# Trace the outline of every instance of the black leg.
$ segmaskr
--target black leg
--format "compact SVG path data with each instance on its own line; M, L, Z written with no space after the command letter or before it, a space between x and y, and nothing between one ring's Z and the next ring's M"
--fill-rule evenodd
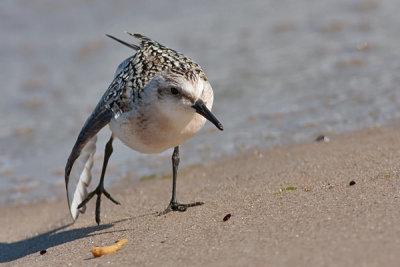
M172 162L173 174L172 195L171 200L167 208L162 212L157 215L163 215L171 211L180 211L182 212L187 210L187 208L204 204L203 202L197 202L186 204L181 204L176 201L176 190L177 172L180 160L179 153L179 146L176 146L172 155Z
M89 202L92 197L96 194L97 196L96 205L95 218L98 225L100 224L100 213L101 195L103 194L114 203L118 205L120 205L120 203L111 197L111 195L105 190L104 185L104 178L108 162L111 155L113 151L112 143L113 139L112 135L110 139L107 143L105 147L105 152L100 181L96 189L87 196L84 201L81 202L77 208L79 209Z

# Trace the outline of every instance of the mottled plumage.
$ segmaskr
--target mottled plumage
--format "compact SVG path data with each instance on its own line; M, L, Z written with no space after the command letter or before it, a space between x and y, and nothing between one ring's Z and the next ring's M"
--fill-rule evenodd
M108 35L113 39L137 51L138 52L121 63L118 67L113 80L93 112L85 123L80 133L69 157L65 169L65 179L69 206L73 220L77 219L79 212L83 213L87 202L96 194L97 198L96 207L96 222L100 223L100 198L102 194L119 205L104 188L104 177L108 161L113 151L112 142L115 137L120 139L124 144L139 152L146 153L157 153L175 147L173 155L173 191L170 204L164 213L174 210L184 210L188 207L201 205L202 202L187 204L177 204L175 191L177 171L179 160L179 145L195 135L205 123L206 119L210 121L222 131L222 126L210 110L213 102L213 91L204 73L198 64L181 54L158 43L140 34L129 34L140 40L139 46L125 42ZM112 135L106 146L102 171L99 184L95 190L89 194L87 190L91 180L91 169L93 165L93 158L96 148L97 132L109 123Z
M141 97L141 93L143 89L147 84L157 73L168 70L185 76L189 79L195 79L196 74L202 78L208 80L199 65L186 56L164 46L159 43L139 34L133 34L134 37L140 39L140 50L132 57L123 62L118 69L119 70L104 96L104 101L106 108L113 110L116 116L131 109L133 104Z

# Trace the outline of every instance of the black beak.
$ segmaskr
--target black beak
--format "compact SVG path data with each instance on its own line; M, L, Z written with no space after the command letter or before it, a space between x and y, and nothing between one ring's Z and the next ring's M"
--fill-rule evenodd
M223 130L223 126L213 114L206 106L202 100L200 99L195 102L195 104L191 107L195 109L197 113L201 115L214 124L218 129L222 131Z

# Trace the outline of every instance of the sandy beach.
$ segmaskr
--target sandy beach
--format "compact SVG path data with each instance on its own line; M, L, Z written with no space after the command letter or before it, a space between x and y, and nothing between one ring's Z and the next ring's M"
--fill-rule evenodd
M0 104L0 266L367 266L398 266L400 261L399 185L400 167L400 117L399 0L253 1L141 1L119 0L77 1L20 0L0 4L0 29L3 37L0 49L0 78L2 82ZM159 216L154 215L165 209L171 197L170 151L157 155L139 154L117 141L107 171L105 185L114 198L121 202L120 207L103 198L100 227L95 224L93 200L85 213L73 224L68 210L64 181L65 163L82 126L111 82L117 66L135 52L107 38L105 33L136 44L124 31L141 33L188 56L201 65L212 85L215 98L212 110L226 129L220 133L210 122L193 138L182 145L177 196L181 203L204 201L203 206ZM117 253L94 259L90 250L95 246L108 246L123 238L129 240ZM93 170L95 180L100 176L105 141L109 139L109 129L100 132ZM319 134L328 134L331 142L315 142Z
M156 212L164 209L169 201L171 180L160 177L109 190L123 205L117 206L105 199L102 204L102 224L97 226L94 220L94 200L90 204L87 212L72 225L65 200L48 203L1 207L0 258L2 264L13 266L103 266L107 265L168 266L376 266L396 266L400 260L399 187L400 171L400 125L366 128L352 133L331 137L330 142L315 142L303 143L288 147L278 147L265 151L253 151L210 164L183 167L179 174L178 187L178 201L204 201L205 205L180 212L170 213L164 216L155 216ZM94 259L90 250L95 246L107 246L123 238L129 240L118 252ZM227 214L232 214L228 220L222 221ZM47 250L44 255L39 254L41 250Z

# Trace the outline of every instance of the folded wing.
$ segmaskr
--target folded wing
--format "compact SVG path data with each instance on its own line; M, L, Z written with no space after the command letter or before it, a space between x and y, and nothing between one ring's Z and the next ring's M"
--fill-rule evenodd
M76 220L80 212L83 213L87 207L83 206L79 211L77 207L86 197L88 193L87 189L91 181L91 169L93 165L93 159L96 149L97 133L105 126L109 123L113 115L112 111L105 108L101 101L92 114L87 120L80 133L69 157L65 169L65 180L68 202L72 218Z

